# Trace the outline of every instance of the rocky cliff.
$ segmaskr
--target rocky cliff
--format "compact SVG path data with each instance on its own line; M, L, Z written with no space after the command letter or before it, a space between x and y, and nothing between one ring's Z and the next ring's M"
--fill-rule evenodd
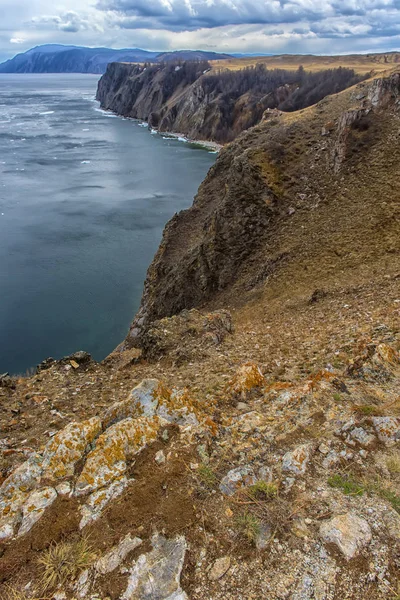
M141 345L141 334L153 321L208 302L245 302L253 290L267 282L271 290L281 285L287 293L295 281L311 290L316 281L331 286L341 270L362 269L365 261L384 261L399 250L395 199L400 196L399 157L400 76L398 71L386 77L373 79L294 115L271 111L265 114L263 122L223 149L200 189L191 208L176 215L166 226L161 244L147 275L141 307L133 324L128 342Z
M259 599L278 600L393 600L399 596L400 532L400 282L399 238L400 74L397 70L328 98L312 107L292 114L268 111L262 123L225 148L201 188L192 208L176 216L167 227L161 246L149 271L142 306L130 339L98 365L83 351L60 360L46 359L31 377L0 376L0 598L7 600L209 600Z
M270 71L260 64L240 71L213 70L208 62L188 62L182 61L178 63L145 66L117 63L108 64L107 70L99 82L97 96L102 108L124 116L146 120L149 125L162 131L178 132L193 139L210 140L223 143L234 139L238 134L259 122L265 110L279 107L290 110L309 106L329 94L340 91L362 79L350 69L339 68L308 74L301 67L295 71L277 69Z

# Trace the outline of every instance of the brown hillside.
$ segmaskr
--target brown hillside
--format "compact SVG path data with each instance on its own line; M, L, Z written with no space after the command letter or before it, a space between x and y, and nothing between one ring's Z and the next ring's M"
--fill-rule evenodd
M398 69L296 113L266 112L263 122L225 148L201 187L192 208L176 216L166 227L163 241L148 274L142 306L128 340L99 365L82 351L60 361L46 360L31 378L0 377L0 600L238 600L395 600L400 592L400 276L399 243L400 74Z

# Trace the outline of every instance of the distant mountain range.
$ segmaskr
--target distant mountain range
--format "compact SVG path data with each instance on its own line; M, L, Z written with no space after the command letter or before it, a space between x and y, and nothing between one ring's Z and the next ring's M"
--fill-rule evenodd
M0 64L0 73L88 73L101 74L105 72L108 62L163 62L175 60L208 60L233 58L229 55L212 52L197 51L152 52L136 48L127 49L94 48L48 44L35 47Z

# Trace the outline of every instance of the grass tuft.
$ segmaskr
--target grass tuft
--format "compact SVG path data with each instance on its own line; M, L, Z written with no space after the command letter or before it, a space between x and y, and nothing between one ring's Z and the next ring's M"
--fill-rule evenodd
M349 476L344 476L340 474L335 474L328 479L328 483L332 488L339 489L346 495L362 496L365 491L365 487L358 482L354 480Z
M30 599L24 591L22 591L18 590L14 587L7 586L5 594L4 600L29 600L35 600L35 598L30 597Z
M204 463L199 466L197 473L199 478L201 482L207 489L212 490L217 486L218 482L218 478L210 466Z
M93 549L86 538L73 542L63 542L51 545L42 555L38 561L41 568L41 577L42 587L44 591L53 590L59 585L63 586L68 582L74 581L80 572L92 565L97 557Z
M253 485L248 488L249 495L258 500L270 500L276 497L278 493L278 487L275 483L271 482L267 482L263 480L259 480Z
M382 410L380 410L377 406L371 405L358 405L354 407L355 412L356 412L364 416L379 416L382 414Z
M392 452L388 457L386 461L386 466L391 475L396 475L400 474L400 453L396 452Z
M245 512L240 515L236 518L236 524L239 534L244 537L250 542L255 544L260 533L261 529L261 524L259 520L256 516L249 512Z
M390 483L377 478L370 480L365 478L363 481L358 481L354 479L349 475L336 474L328 479L328 484L332 487L341 490L345 495L362 496L365 492L372 493L389 502L395 511L400 514L400 497L390 487Z

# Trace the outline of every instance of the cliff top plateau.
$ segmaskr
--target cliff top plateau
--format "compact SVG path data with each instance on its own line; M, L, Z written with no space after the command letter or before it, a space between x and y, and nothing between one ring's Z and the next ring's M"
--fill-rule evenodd
M390 69L298 111L265 110L260 122L223 148L198 193L191 208L176 215L165 228L163 240L147 275L141 308L125 341L100 364L81 351L60 361L46 359L31 377L0 376L0 597L8 600L45 599L138 600L260 600L395 600L400 595L400 353L399 313L400 309L399 212L400 186L400 69L392 64Z

